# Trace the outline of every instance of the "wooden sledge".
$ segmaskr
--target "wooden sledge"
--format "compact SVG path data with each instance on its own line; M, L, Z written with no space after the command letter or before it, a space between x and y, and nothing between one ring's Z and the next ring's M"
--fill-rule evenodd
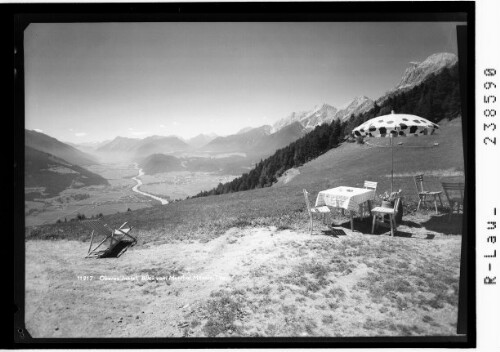
M91 240L87 256L84 258L119 258L129 247L134 246L137 242L136 238L135 238L128 233L132 230L131 226L126 227L127 221L117 229L113 229L99 219L95 220L86 220L82 223L87 227L92 230L91 236ZM94 239L98 236L104 236L104 239L97 245L93 249Z

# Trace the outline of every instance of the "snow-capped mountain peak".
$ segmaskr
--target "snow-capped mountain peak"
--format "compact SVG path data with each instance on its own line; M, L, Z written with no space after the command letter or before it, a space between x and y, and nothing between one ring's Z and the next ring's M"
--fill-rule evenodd
M365 112L371 109L374 105L374 101L364 95L356 97L352 100L344 105L336 114L335 119L339 119L343 121L347 120L351 115L357 115Z
M333 119L337 111L335 107L325 103L317 105L312 109L307 111L293 112L285 118L281 119L275 123L272 127L271 132L273 133L278 131L284 127L289 125L295 122L299 122L302 126L307 128L314 127L323 123L330 123Z

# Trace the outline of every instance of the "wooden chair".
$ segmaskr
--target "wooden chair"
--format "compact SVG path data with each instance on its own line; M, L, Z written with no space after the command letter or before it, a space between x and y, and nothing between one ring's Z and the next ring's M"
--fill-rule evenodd
M418 175L414 176L414 180L418 196L419 196L419 201L417 207L417 211L418 211L422 203L430 202L434 202L436 214L438 214L437 201L438 197L442 208L443 206L441 197L442 191L424 191L424 179L423 181L424 176L422 173ZM433 197L433 200L427 199L427 197Z
M371 211L373 217L372 228L372 234L374 233L376 225L381 225L386 227L390 226L391 232L391 236L394 236L394 233L397 229L397 224L395 218L400 202L401 198L402 198L400 194L396 197L393 208L379 207L374 207ZM389 225L384 221L385 215L389 215Z
M457 214L461 213L460 212L460 206L462 206L462 210L463 212L464 194L464 183L458 183L442 182L442 186L450 206L450 210L449 219L450 221L454 210L455 206L457 207Z
M100 258L119 257L131 246L135 245L138 241L128 233L132 230L131 226L126 227L127 221L117 229L113 229L98 219L96 220L86 220L82 223L87 227L92 230L91 237L91 241L86 258ZM93 248L92 247L94 240L98 236L105 237L98 245ZM102 245L104 249L98 250Z
M364 188L366 189L370 189L374 191L374 194L376 194L376 191L378 183L373 181L364 181ZM368 211L368 212L371 217L371 202L369 199L366 204ZM365 204L361 204L360 207L360 212L361 216L364 216L364 208Z
M312 214L322 214L323 216L323 223L325 223L326 219L326 215L328 214L329 218L331 213L329 208L327 206L315 207L311 207L309 199L309 191L308 193L306 189L303 189L303 192L308 212L310 219L310 226L311 236L313 232L313 218Z

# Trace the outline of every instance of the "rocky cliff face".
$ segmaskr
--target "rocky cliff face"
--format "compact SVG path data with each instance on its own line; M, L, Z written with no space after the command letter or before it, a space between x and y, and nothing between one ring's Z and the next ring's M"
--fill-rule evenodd
M394 89L397 90L415 86L421 83L429 76L442 70L442 69L450 67L457 63L458 59L456 55L451 53L437 53L430 56L422 62L410 62L408 67L403 74L401 81Z
M377 99L377 104L381 104L390 97L401 92L406 91L422 83L432 75L437 74L446 68L450 68L458 63L458 58L455 54L449 53L437 53L430 56L422 62L410 62L403 75L400 82L392 89L387 92L381 97Z

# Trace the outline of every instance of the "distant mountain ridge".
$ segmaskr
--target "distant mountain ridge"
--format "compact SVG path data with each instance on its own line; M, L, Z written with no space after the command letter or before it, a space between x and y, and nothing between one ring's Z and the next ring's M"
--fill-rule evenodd
M303 112L293 112L288 116L276 122L272 127L272 132L276 132L289 125L298 122L307 130L311 130L324 123L330 124L333 121L338 119L344 121L349 118L353 114L358 114L367 111L373 107L374 103L371 99L365 96L361 96L355 98L343 107L339 109L328 104L322 104L315 107L312 110Z
M103 177L51 154L36 149L29 146L25 146L25 187L29 189L32 188L40 188L44 189L25 194L27 200L37 197L48 197L57 195L60 192L68 188L78 188L93 185L108 185L108 181Z
M203 150L213 152L244 152L252 149L252 147L260 141L260 139L270 134L271 126L267 125L263 125L265 126L258 127L242 133L221 137L217 137L202 148Z
M275 123L272 127L272 133L276 132L285 127L293 123L298 122L305 128L313 128L318 125L324 122L330 123L334 119L336 112L337 114L338 109L330 105L326 104L321 104L308 111L297 112L293 112L285 118L281 119Z
M207 144L219 136L213 133L210 134L201 134L184 141L189 145L194 148L198 148L203 146Z
M123 137L119 136L97 149L96 152L106 154L126 155L129 157L142 157L153 154L160 153L166 153L185 150L189 148L189 145L176 136L160 136L154 135L142 139Z
M283 147L303 136L307 131L298 121L286 126L274 133L271 132L271 126L266 125L251 129L241 133L223 137L219 137L215 139L201 149L208 152L230 153L231 152L241 152L253 157L260 157L267 156L273 153L278 149Z
M58 140L43 133L31 130L25 130L25 146L50 154L72 164L82 166L98 164L97 160L93 156L82 151L72 146Z

